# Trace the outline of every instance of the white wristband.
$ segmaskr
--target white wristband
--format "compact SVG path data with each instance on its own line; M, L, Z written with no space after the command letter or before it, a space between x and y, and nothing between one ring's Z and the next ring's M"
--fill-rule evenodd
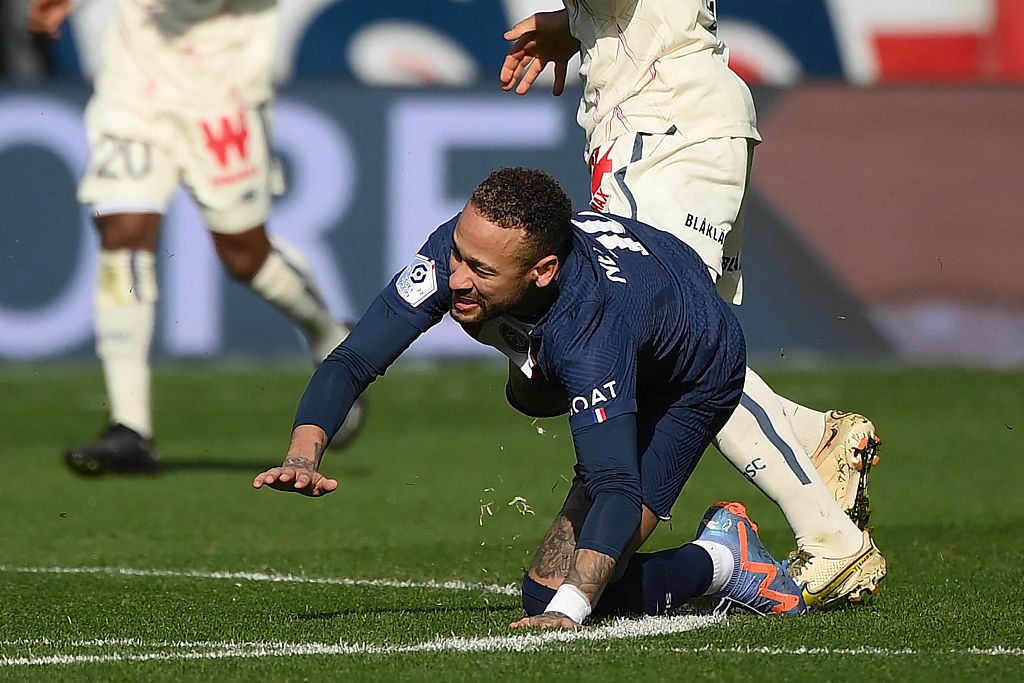
M558 612L568 617L578 624L582 624L584 620L592 611L589 601L579 588L574 585L563 582L546 608L546 612Z

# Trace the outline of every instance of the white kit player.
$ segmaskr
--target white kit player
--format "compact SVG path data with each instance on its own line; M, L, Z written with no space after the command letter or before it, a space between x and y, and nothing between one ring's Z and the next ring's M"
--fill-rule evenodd
M746 84L728 67L728 49L717 36L716 0L565 0L563 10L534 14L504 34L512 44L500 74L503 89L525 94L550 62L555 68L554 95L562 93L569 60L579 52L584 89L577 120L588 136L586 155L592 177L593 209L631 217L676 235L702 257L723 298L739 305L743 291L741 248L744 210L754 146L760 141L752 97ZM887 566L868 533L867 474L877 459L878 438L871 422L862 416L838 411L818 412L776 395L757 374L748 368L741 402L715 443L731 463L780 506L794 530L798 546L789 566L809 605L819 607L860 599L877 590Z
M101 242L95 316L96 348L104 370L111 422L97 441L70 449L65 456L70 467L83 474L156 471L159 465L153 446L149 357L158 291L154 258L163 216L179 184L187 188L201 210L218 255L229 273L295 321L306 334L315 363L327 356L349 332L346 326L333 319L318 291L307 261L278 237L268 237L266 226L272 191L281 189L269 142L269 106L273 97L271 72L277 25L276 0L120 0L115 20L105 34L100 67L85 115L91 160L79 188L79 200L92 206ZM54 38L73 8L72 0L32 0L29 29ZM341 441L354 434L362 414L357 410L343 431Z

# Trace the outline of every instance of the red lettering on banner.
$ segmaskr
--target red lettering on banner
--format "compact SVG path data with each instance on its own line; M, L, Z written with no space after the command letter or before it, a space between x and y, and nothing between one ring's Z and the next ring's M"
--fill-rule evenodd
M246 160L248 151L247 147L248 129L246 112L242 110L238 112L237 128L227 116L220 117L220 128L219 135L215 132L209 122L205 121L200 123L206 140L207 147L213 152L221 166L228 166L229 149L234 148L237 152L241 160Z
M879 80L886 82L925 80L958 81L970 81L979 79L982 72L983 35L970 33L908 33L892 34L879 32L873 36L879 64Z
M998 13L995 21L994 33L998 68L999 74L1006 80L1024 81L1024 4L1016 0L998 0Z

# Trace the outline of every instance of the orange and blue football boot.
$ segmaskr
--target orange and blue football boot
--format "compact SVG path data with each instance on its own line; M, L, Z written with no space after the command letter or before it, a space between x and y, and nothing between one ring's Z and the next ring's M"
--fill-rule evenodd
M734 606L761 615L797 615L808 611L801 589L763 545L757 534L757 526L749 517L743 504L738 502L719 502L709 508L698 527L697 539L723 545L731 551L734 559L734 571L722 589L712 597L722 598L715 612L727 612Z

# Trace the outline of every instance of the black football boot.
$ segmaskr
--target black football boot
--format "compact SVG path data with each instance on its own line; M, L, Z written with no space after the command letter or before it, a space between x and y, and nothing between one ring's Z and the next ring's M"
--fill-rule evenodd
M90 443L71 447L65 454L65 463L78 474L92 476L110 473L125 474L151 474L160 471L160 464L153 441L142 436L131 428L116 423L108 426L98 439Z

